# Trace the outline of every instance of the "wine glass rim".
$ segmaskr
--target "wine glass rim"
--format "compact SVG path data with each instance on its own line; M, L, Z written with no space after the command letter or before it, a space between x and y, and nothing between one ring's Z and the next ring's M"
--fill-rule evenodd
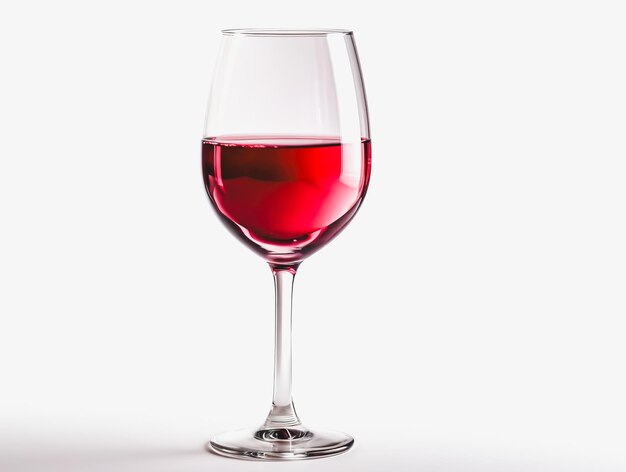
M289 37L300 36L325 36L337 34L342 35L352 35L352 31L344 29L320 29L314 28L310 29L288 28L242 28L240 29L226 29L222 30L222 34L227 35L263 36L285 36Z

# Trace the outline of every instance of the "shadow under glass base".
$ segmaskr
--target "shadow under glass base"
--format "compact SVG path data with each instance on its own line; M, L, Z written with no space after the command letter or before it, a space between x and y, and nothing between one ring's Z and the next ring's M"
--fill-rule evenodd
M234 458L254 460L297 460L319 458L340 454L347 451L353 444L353 438L345 433L321 430L311 430L299 425L294 427L236 431L220 434L211 439L207 446L210 451L220 455Z

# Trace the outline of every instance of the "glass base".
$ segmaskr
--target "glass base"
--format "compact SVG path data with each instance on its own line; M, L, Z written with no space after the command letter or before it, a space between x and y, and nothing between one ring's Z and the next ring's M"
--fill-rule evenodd
M300 425L295 427L236 431L220 434L213 438L207 445L209 451L224 456L242 459L257 460L297 460L327 457L345 452L352 447L354 441L352 437L344 433L320 430L311 430Z

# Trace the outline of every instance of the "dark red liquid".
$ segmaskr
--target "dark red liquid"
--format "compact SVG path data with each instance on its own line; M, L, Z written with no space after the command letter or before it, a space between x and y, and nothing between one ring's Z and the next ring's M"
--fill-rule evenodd
M366 192L370 173L370 140L354 144L343 144L337 140L321 138L269 138L237 137L232 138L204 139L202 145L202 163L205 186L212 203L228 227L247 244L271 262L288 263L300 261L334 237L354 216Z

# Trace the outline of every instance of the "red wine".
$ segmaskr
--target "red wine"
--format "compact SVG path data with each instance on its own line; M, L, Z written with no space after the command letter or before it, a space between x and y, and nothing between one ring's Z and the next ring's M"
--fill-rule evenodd
M345 144L336 139L321 138L229 137L204 139L202 145L202 162L205 187L212 203L226 225L249 246L267 260L276 263L291 263L300 261L326 243L342 230L356 212L366 192L369 180L371 156L370 141L365 139L355 144Z

